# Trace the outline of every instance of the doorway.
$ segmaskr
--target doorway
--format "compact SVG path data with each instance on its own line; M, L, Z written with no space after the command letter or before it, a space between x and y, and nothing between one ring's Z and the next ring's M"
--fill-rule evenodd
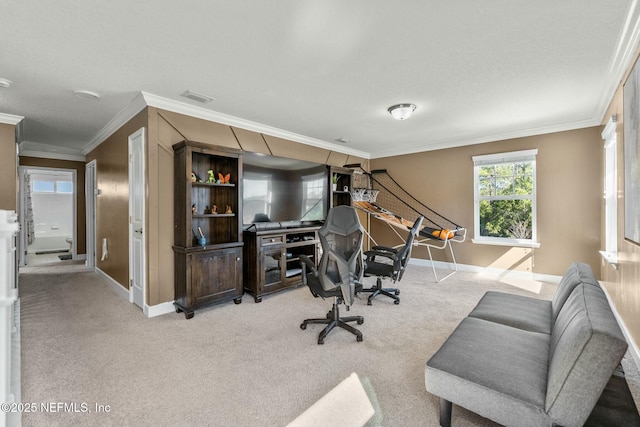
M145 191L146 187L145 154L145 128L141 128L128 137L129 169L128 173L129 179L129 258L130 302L136 304L146 313L145 305L146 293L146 249L145 216Z
M33 266L56 263L77 258L76 245L76 171L71 169L60 169L41 167L26 166L19 167L20 189L20 216L21 230L20 237L21 241L20 266Z
M97 202L96 197L98 193L96 177L96 169L97 165L96 160L93 160L87 164L85 170L85 189L86 211L86 266L92 268L96 266L96 238L95 234L96 226L96 206Z

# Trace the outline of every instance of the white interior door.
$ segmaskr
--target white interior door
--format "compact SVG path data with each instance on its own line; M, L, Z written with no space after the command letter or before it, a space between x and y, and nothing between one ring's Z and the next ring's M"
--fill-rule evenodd
M26 171L26 167L18 167L19 175L19 189L20 189L18 201L19 201L19 210L18 210L20 226L19 243L18 247L19 253L18 252L19 266L26 266L27 240L26 221L27 201L26 201L28 193L26 186L26 178L25 180Z
M86 259L85 263L87 267L95 267L96 263L96 242L95 229L96 219L95 215L96 209L96 197L97 193L96 174L96 160L93 160L86 165L85 176L85 189L86 211Z
M144 310L146 282L145 207L145 190L146 186L145 169L145 129L141 128L128 138L129 154L129 214L130 218L129 233L129 267L130 289L130 302L134 303Z

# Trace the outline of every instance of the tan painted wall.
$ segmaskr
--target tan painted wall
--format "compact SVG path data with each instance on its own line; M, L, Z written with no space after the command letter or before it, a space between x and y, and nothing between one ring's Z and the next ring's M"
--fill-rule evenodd
M624 119L623 96L623 85L626 80L626 75L614 96L603 121L605 125L611 115L618 115L617 129L618 189L618 231L617 235L619 263L616 268L601 258L600 267L602 279L611 297L616 308L635 343L640 343L640 247L624 239ZM602 238L601 249L605 248L604 234Z
M256 152L331 164L337 166L341 166L346 163L360 163L368 167L367 160L250 131L187 116L164 110L149 108L148 169L149 183L148 189L149 249L148 253L149 281L148 304L154 305L173 300L173 228L173 144L186 140Z
M584 129L413 154L371 160L372 169L385 169L408 192L426 205L455 222L468 228L467 241L454 246L457 262L465 264L562 276L572 261L578 260L588 263L598 272L599 257L602 187L602 144L599 127ZM537 229L540 248L532 249L472 244L474 220L473 216L474 198L472 156L530 149L538 148L537 165ZM398 238L387 232L379 222L372 221L373 236L379 244L400 244ZM451 261L450 256L442 250L432 251L435 259ZM412 253L414 257L428 259L426 248L420 247Z
M341 165L345 163L360 163L368 167L367 160L276 138L267 136L257 133L150 107L140 113L87 155L87 162L96 159L97 185L101 192L97 201L96 239L98 243L97 266L128 290L128 136L141 127L147 128L147 223L147 303L151 306L174 300L173 215L173 152L172 145L183 140L189 140L250 151L318 161L326 159L331 165ZM104 261L100 260L102 238L108 238L109 258Z
M128 290L128 259L129 255L128 244L128 137L140 128L147 126L147 113L145 109L88 154L86 159L87 163L96 159L96 184L101 194L97 195L96 210L96 244L97 248L96 261L96 266ZM109 255L107 259L101 261L102 251L102 238L107 238Z
M65 169L72 169L76 171L76 250L78 254L86 254L86 208L85 185L85 162L27 157L21 156L19 160L20 166L28 166L43 167Z
M17 196L18 188L17 165L16 142L15 125L0 123L0 209L5 210L17 211Z

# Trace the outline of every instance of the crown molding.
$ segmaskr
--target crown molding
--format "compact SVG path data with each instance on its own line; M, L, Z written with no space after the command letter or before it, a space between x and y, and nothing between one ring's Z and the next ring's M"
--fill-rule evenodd
M375 151L371 153L371 159L390 157L451 148L506 140L511 139L536 136L546 134L586 128L600 125L600 121L593 119L588 119L579 121L556 125L515 131L467 138L454 140L455 139L437 141L432 144L419 146L410 147L404 150L395 150Z
M13 114L0 113L0 123L2 123L12 125L16 125L20 123L24 118L23 116L11 115Z
M60 160L75 161L85 162L86 158L84 155L80 154L56 153L44 151L30 150L19 150L19 157L30 157L50 159Z
M276 128L196 106L166 98L142 91L133 98L131 102L100 130L92 140L82 149L82 153L86 155L119 129L147 106L161 109L201 119L248 130L321 148L336 152L368 159L370 158L370 153L336 146L335 144L286 131Z
M326 149L332 151L368 159L370 158L370 153L336 146L336 145L325 141L290 132L266 125L210 110L200 107L178 101L172 100L145 92L141 93L148 106L154 107L173 112L205 120L210 121L276 137L312 146Z
M144 97L142 96L142 92L139 92L125 108L124 108L106 124L86 146L82 149L82 153L86 155L98 146L119 129L123 126L147 106Z
M638 0L634 0L630 3L625 22L620 32L613 55L607 73L600 98L596 107L595 114L601 124L613 97L635 58L640 40L640 8L638 4Z

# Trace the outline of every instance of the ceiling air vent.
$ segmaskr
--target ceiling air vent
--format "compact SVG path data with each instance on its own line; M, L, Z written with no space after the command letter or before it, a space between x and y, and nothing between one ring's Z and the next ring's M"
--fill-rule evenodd
M182 96L201 103L207 103L211 102L215 99L214 98L204 95L188 90L184 92L179 96Z

